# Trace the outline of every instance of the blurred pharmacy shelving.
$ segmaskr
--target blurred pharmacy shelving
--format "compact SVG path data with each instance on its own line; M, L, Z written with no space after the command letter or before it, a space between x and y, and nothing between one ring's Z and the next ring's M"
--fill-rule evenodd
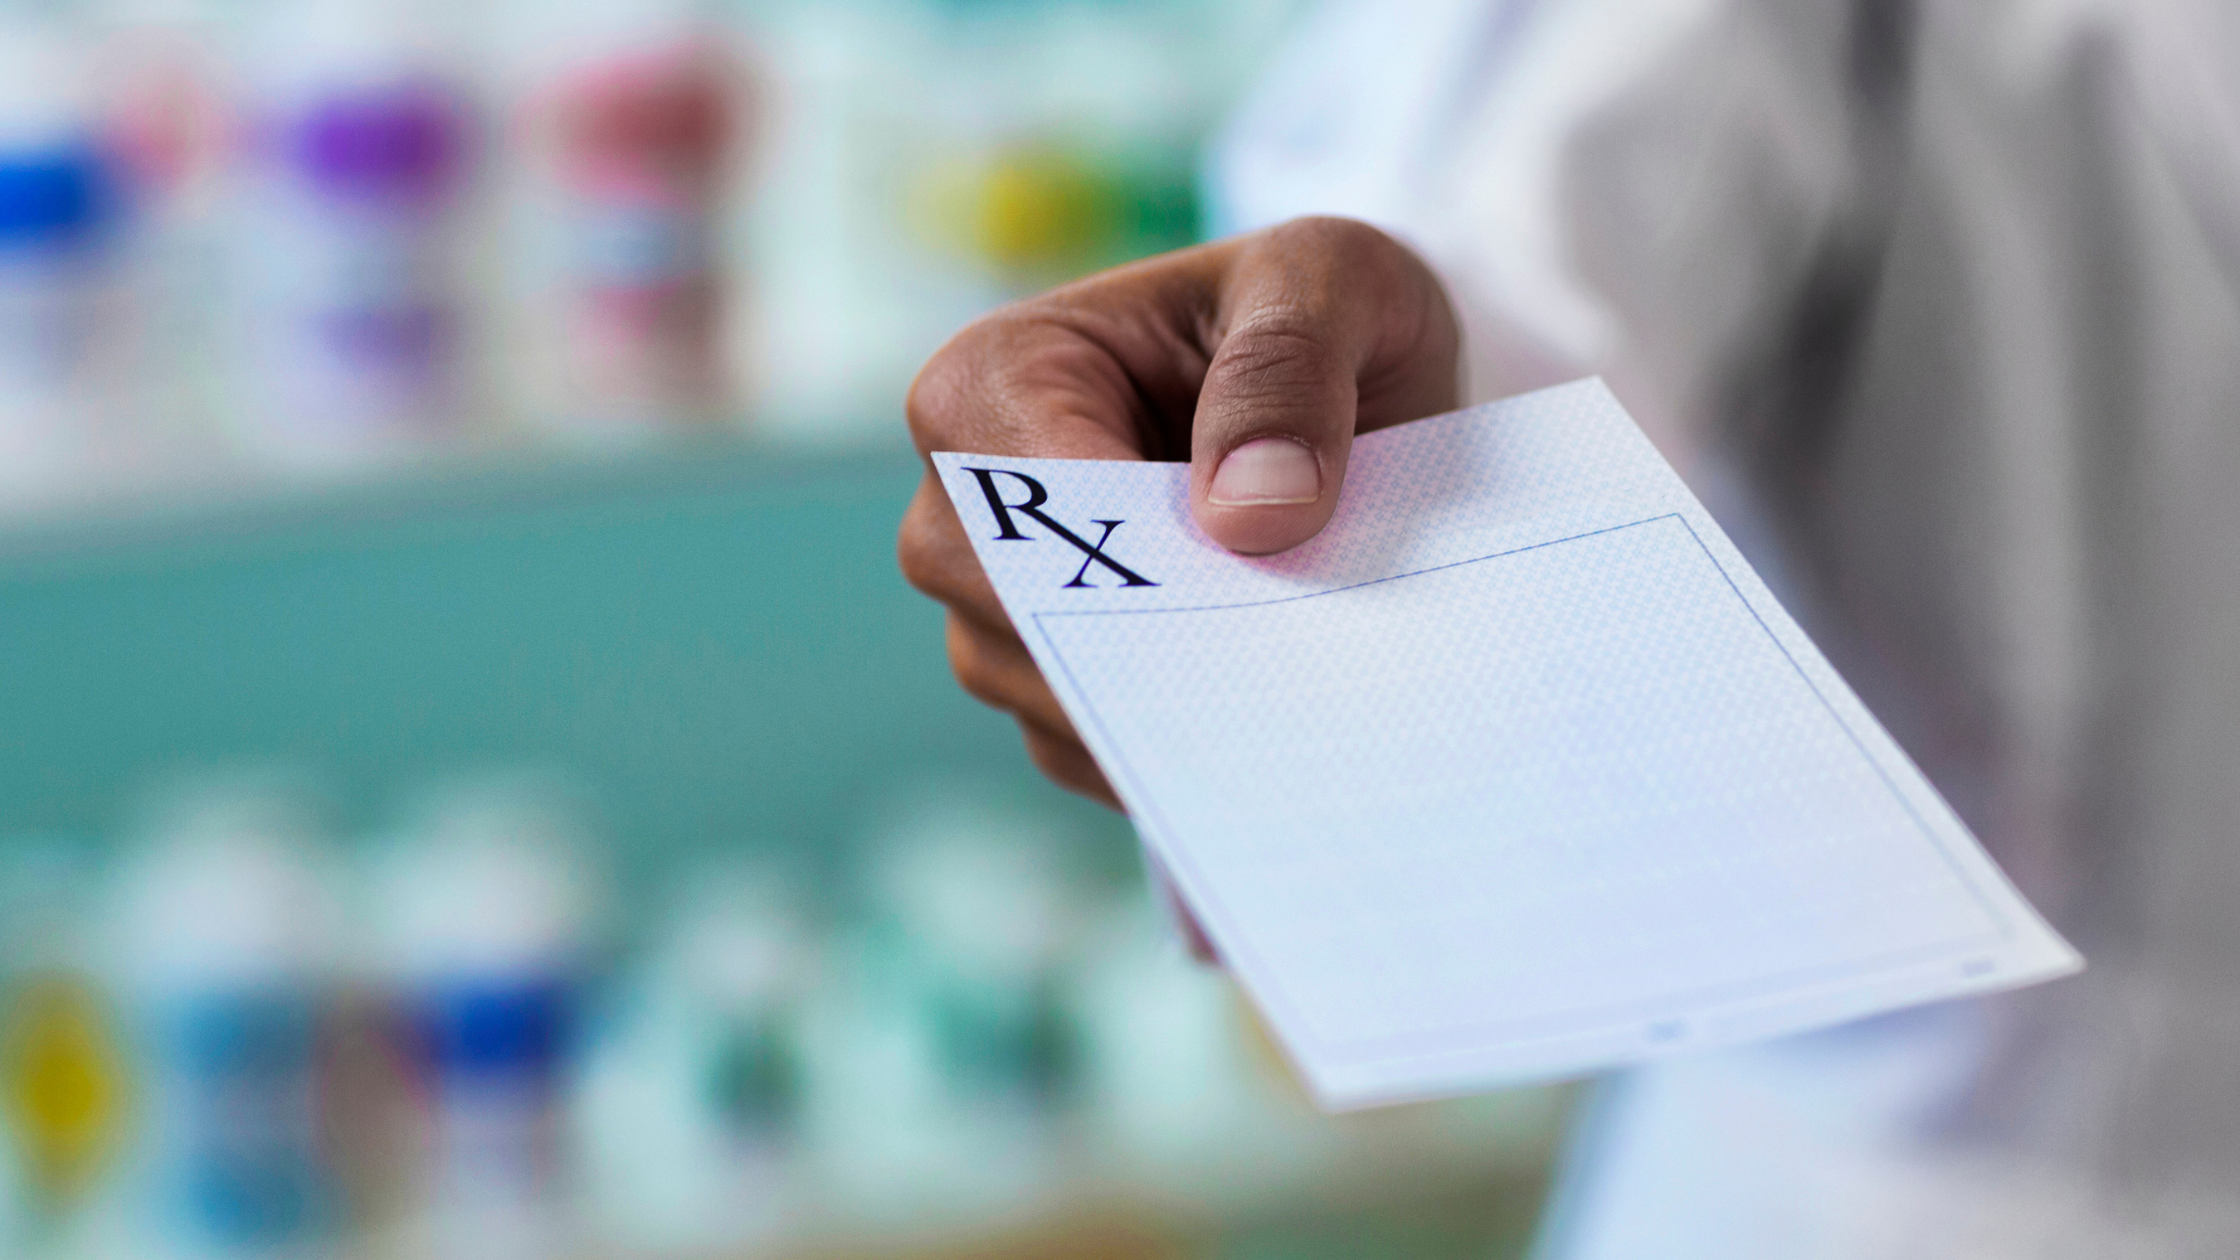
M391 0L0 0L0 510L37 511L196 485L325 478L444 461L605 455L679 434L753 433L794 447L843 448L887 441L914 369L962 323L1010 297L1198 238L1198 145L1279 35L1297 0L837 0L515 0L482 6Z
M937 608L907 588L892 565L893 526L919 472L908 454L808 455L714 447L366 479L347 487L121 508L0 529L0 657L11 664L7 721L0 728L0 837L74 837L84 868L115 884L137 861L140 808L152 783L283 764L312 773L343 853L362 866L398 826L399 798L469 771L557 769L596 830L606 917L582 988L582 1039L556 1097L566 1150L519 1254L611 1257L1057 1255L1353 1254L1413 1238L1397 1255L1469 1255L1524 1227L1561 1115L1562 1095L1539 1090L1334 1119L1313 1113L1226 979L1182 960L1155 918L1122 821L1036 782L1006 721L963 698L946 674ZM977 1084L956 1099L927 1047L918 996L867 1017L853 1004L901 986L922 996L925 959L984 957L941 944L975 889L1020 887L1010 866L895 866L927 838L1016 834L1020 821L1068 893L1062 1005L1081 1049L1063 1098L1014 1102ZM725 1011L737 985L700 978L679 940L715 870L766 863L801 897L773 909L768 881L719 900L752 924L806 917L823 953L821 990L792 1016L798 1085L782 1140L743 1140L701 1089L690 1012ZM119 1144L71 1255L149 1254L117 1231L146 1220L150 1073L146 1040L118 1039ZM341 1232L353 1255L456 1255L459 1226L401 1191L404 1209ZM755 957L762 936L715 934L717 959ZM897 1069L881 1049L916 1035L918 1060Z
M1333 1119L1312 1111L1228 980L1180 958L1147 891L1126 822L1040 781L1006 720L968 701L947 674L940 613L896 572L893 532L921 471L900 438L899 403L914 368L959 324L1008 297L1196 238L1196 146L1296 6L1288 0L738 0L519 0L29 0L0 4L0 1127L0 1254L42 1257L1175 1257L1504 1255L1528 1226L1565 1097L1538 1090Z

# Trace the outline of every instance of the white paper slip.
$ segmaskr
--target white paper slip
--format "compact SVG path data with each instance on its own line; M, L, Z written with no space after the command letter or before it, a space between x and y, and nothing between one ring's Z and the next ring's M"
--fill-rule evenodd
M1190 519L1186 465L934 455L936 467L1013 622L1131 814L1324 1106L1347 1107L1482 1088L1813 1028L1911 1004L2026 984L2077 970L2082 960L2042 921L1809 641L1599 381L1585 381L1368 435L1356 441L1337 516L1317 539L1280 557L1240 558L1208 540Z

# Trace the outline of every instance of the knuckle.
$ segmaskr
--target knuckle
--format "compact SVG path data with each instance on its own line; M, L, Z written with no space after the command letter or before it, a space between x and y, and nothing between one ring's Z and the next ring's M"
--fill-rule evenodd
M1377 264L1390 261L1404 250L1393 238L1381 230L1360 220L1336 216L1314 215L1292 219L1271 229L1271 238L1290 248L1302 250L1314 256L1330 259L1341 267Z
M1328 330L1314 314L1291 308L1278 308L1256 312L1250 320L1231 330L1221 349L1232 370L1266 373L1284 371L1312 371L1319 368L1331 340Z
M948 623L947 646L952 672L963 689L980 702L1026 719L1037 715L1044 688L1031 666L1022 668L986 634L953 614Z
M901 536L897 551L899 567L906 581L920 593L938 599L937 585L940 581L936 563L931 549L925 541L906 530Z
M1072 723L1036 668L1029 663L1024 670L1029 681L1023 688L1017 713L1023 721L1027 721L1051 737L1062 742L1078 746L1079 740Z
M998 677L968 662L960 662L952 656L952 669L963 691L983 705L1009 713L1015 712L1015 707L1011 702Z
M959 370L953 360L955 342L941 350L922 367L910 385L905 398L905 417L914 432L923 433L936 427L956 392Z
M1059 784L1084 795L1101 795L1105 789L1103 778L1084 748L1033 728L1023 728L1023 736L1030 759L1041 774Z
M1286 288L1293 296L1289 311L1294 315L1310 315L1325 328L1346 320L1349 314L1404 303L1428 273L1412 251L1378 228L1354 219L1317 216L1291 220L1270 229L1260 247L1285 278Z
M1047 339L1049 332L1046 296L1021 300L980 316L960 329L929 358L913 380L904 400L905 413L914 429L942 432L973 423L1002 393L1016 367Z
M1273 311L1257 314L1251 322L1229 332L1209 370L1208 386L1239 402L1326 392L1331 376L1329 369L1332 353L1329 335L1309 314L1293 311Z
M907 509L897 542L898 564L906 580L920 592L939 599L949 585L945 580L949 549L942 545L940 536L943 524L934 512L928 510L922 496Z
M976 635L957 618L951 617L947 637L947 653L952 671L963 689L984 703L1007 709L1011 707L1003 698L1005 693L1003 672L992 659L990 654L978 643Z
M991 356L990 342L1001 314L984 317L960 330L927 361L909 386L904 403L905 417L912 431L922 438L945 433L976 411L971 400Z
M903 576L915 589L956 611L966 612L985 624L1007 626L1008 622L998 609L991 617L989 609L996 607L993 593L945 495L931 481L907 510L897 536L896 557Z

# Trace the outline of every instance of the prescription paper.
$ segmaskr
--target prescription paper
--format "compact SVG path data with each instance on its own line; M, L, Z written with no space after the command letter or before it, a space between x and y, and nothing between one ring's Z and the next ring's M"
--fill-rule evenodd
M939 453L933 461L1014 624L1137 825L1323 1106L1344 1108L1479 1089L1799 1031L1911 1004L2028 984L2076 970L2082 961L2035 913L1815 648L1600 382L1584 381L1360 437L1335 518L1317 539L1280 557L1229 554L1194 526L1185 464L1039 460Z

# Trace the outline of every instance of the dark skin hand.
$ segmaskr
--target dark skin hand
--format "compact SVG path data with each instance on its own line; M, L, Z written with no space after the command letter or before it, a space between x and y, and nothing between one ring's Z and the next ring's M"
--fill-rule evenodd
M1337 506L1353 436L1456 407L1459 336L1453 311L1437 279L1413 253L1373 228L1346 219L1311 218L1118 268L1005 307L965 328L930 360L911 389L906 409L917 449L1034 457L1190 461L1193 517L1212 539L1240 553L1265 554L1293 548L1321 531ZM947 643L952 668L968 693L1018 719L1034 762L1051 780L1117 809L1120 803L1013 630L930 463L901 527L898 554L907 579L948 608Z

